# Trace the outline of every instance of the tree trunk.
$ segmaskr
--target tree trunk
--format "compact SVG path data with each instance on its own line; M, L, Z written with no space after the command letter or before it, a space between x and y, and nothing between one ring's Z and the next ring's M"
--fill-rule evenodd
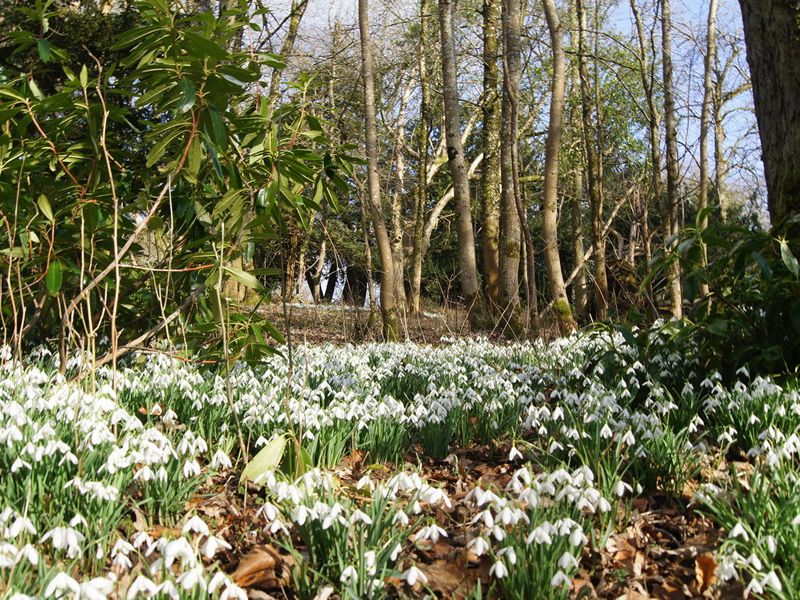
M503 45L503 75L501 155L501 167L500 278L500 305L502 309L500 316L501 329L517 336L524 331L525 324L521 315L519 295L519 276L521 249L522 242L520 216L517 206L516 192L518 187L515 177L517 173L514 163L516 155L513 148L518 144L513 95L519 84L519 33L521 25L521 12L518 0L503 0L502 11Z
M391 239L394 268L394 286L395 303L404 316L406 307L404 246L405 230L405 221L403 215L403 209L405 182L405 144L407 109L414 88L413 80L409 80L402 96L398 113L395 131L395 188L392 200L392 235Z
M704 60L704 94L701 109L700 120L699 163L700 161L698 211L705 211L709 204L708 146L709 122L709 115L714 91L713 72L716 56L716 19L718 8L718 0L710 0L707 25L707 45ZM704 280L700 287L700 295L705 298L709 292L708 284ZM699 225L702 232L708 227L708 218L705 214L701 219ZM704 269L707 264L707 256L705 247L703 247L701 257L701 265Z
M483 9L484 40L483 53L484 68L483 77L483 118L482 141L484 157L481 173L483 237L482 241L484 276L484 281L491 308L496 310L500 305L499 260L499 243L501 190L501 158L500 153L501 115L501 97L498 89L499 79L498 59L500 51L499 46L501 7L501 0L484 0Z
M367 0L359 0L358 6L362 59L362 71L365 117L365 146L367 158L368 184L367 193L373 227L376 236L381 265L381 279L380 302L383 325L383 336L388 341L397 340L399 335L393 285L393 261L391 245L384 220L380 195L380 184L378 170L377 133L372 49L370 41Z
M563 125L563 113L566 77L565 70L565 53L563 43L563 32L554 0L543 0L544 9L550 35L553 55L553 73L548 131L545 150L543 209L543 230L545 263L560 332L564 336L575 329L575 322L566 292L559 253L557 223L558 177L559 158Z
M670 0L662 0L662 57L664 100L664 115L666 135L668 235L664 235L668 244L673 248L680 229L679 169L678 165L677 132L673 80L672 51L672 28ZM682 318L682 312L681 270L677 260L670 260L667 277L671 303L671 311L674 318Z
M423 244L423 236L424 222L428 199L427 175L428 171L428 150L431 127L430 106L430 87L427 62L429 52L428 43L431 33L430 20L431 0L420 0L420 40L418 46L418 71L420 91L420 99L419 134L417 148L418 153L417 186L417 194L415 200L415 215L412 254L411 298L410 304L412 313L416 315L420 313L422 266L424 253Z
M572 230L574 263L579 270L573 288L573 297L576 319L581 322L585 319L588 309L588 288L586 270L583 264L585 251L583 232L582 212L583 184L582 170L580 166L575 172L574 189L574 197L571 203L571 226Z
M285 62L292 53L297 37L301 21L308 5L308 0L292 0L290 11L288 30L280 51L280 55ZM274 68L271 76L269 92L267 97L269 105L274 105L280 94L280 89L281 75L283 71L283 66Z
M479 291L467 169L461 137L459 98L457 84L457 65L454 35L454 0L439 0L439 13L442 59L443 91L445 122L445 133L449 168L453 184L456 207L456 227L458 242L458 252L462 295L467 306L470 325L474 328L482 328L486 323L485 305Z
M603 199L600 176L600 158L597 145L597 131L592 118L592 100L589 76L586 37L587 24L584 0L577 0L576 9L578 20L578 40L579 72L581 92L582 122L588 181L588 193L591 211L592 246L595 265L594 274L594 286L595 314L597 319L604 320L608 318L608 289L605 254L605 239L602 233L603 225Z
M767 186L769 211L773 227L780 228L787 220L800 213L800 4L795 0L740 0L748 59L752 81L756 116L758 121Z

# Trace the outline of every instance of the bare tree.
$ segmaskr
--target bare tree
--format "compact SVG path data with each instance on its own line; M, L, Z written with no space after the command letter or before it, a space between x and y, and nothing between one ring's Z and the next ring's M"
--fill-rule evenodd
M456 225L461 285L462 294L468 308L469 320L472 327L478 328L483 326L486 320L485 305L479 291L467 169L461 137L460 114L457 80L457 63L454 36L454 0L439 0L439 16L442 62L444 111L445 117L445 132L449 170L452 178L456 205Z
M398 326L393 285L394 279L393 261L391 245L384 220L380 194L380 185L378 169L378 158L373 56L370 39L367 0L359 0L358 6L362 61L362 72L365 118L365 146L367 158L368 181L368 199L373 227L376 236L381 265L380 303L383 323L383 335L386 340L398 340Z
M493 308L500 306L499 245L501 189L501 96L499 92L499 72L501 0L484 0L483 9L483 59L484 63L483 78L483 117L482 142L484 157L481 173L482 205L482 242L484 279L487 295Z
M666 148L667 178L667 211L668 217L665 228L665 242L670 248L674 247L676 238L680 230L680 220L679 174L676 113L674 94L672 54L672 24L670 0L661 0L662 12L661 18L662 28L662 60L664 99L664 113ZM670 260L667 276L673 318L682 318L681 268L677 260Z
M575 323L565 288L558 246L557 218L558 172L560 150L563 125L563 112L566 77L565 70L565 56L562 27L554 0L543 0L545 15L550 33L553 56L553 72L549 121L545 152L543 211L543 230L545 263L559 327L562 334L566 334L575 329Z

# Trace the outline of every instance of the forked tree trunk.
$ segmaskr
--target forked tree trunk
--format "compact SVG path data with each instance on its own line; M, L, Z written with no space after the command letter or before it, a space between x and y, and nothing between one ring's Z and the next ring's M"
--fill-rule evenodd
M358 8L362 58L362 72L365 115L365 146L367 158L368 188L367 193L373 227L376 236L381 265L381 279L380 302L383 325L383 335L386 340L397 340L399 335L393 285L393 261L391 245L384 220L381 204L378 165L376 116L372 50L369 31L368 10L367 0L359 0Z
M482 328L486 323L486 307L479 291L467 169L461 137L460 113L457 83L457 65L454 35L454 0L439 0L439 18L441 43L445 132L449 168L453 184L456 207L456 226L461 287L462 295L467 306L470 325L474 328Z
M543 211L543 231L545 263L560 332L564 336L575 329L575 322L565 288L558 246L557 215L558 175L558 167L562 133L565 86L565 54L563 44L563 32L554 0L543 0L545 14L550 34L553 56L553 73L549 121L545 152Z

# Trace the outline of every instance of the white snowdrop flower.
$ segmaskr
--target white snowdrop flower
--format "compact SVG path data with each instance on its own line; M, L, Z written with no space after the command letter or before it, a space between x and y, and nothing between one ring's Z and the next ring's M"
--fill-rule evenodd
M170 598L173 600L178 600L180 597L180 593L175 584L172 580L167 579L160 584L158 590L159 596L165 596Z
M555 587L554 588L566 586L568 588L572 588L572 581L563 571L559 570L553 577L550 582L551 587Z
M256 516L263 515L266 521L272 521L276 519L280 514L278 509L271 503L267 502L259 508L256 512ZM298 524L304 524L304 520Z
M112 561L112 566L113 566L123 571L127 571L131 569L132 563L128 555L124 554L118 554Z
M209 535L209 528L199 516L194 515L186 522L181 532L185 535L192 533L196 533L202 535Z
M428 582L428 579L424 572L415 566L411 566L411 567L401 574L400 579L406 582L408 585L413 587L417 582L423 583L424 584Z
M224 591L219 595L219 600L248 600L247 591L232 582L229 582Z
M632 487L628 484L620 480L614 487L614 494L618 497L622 497L627 492L632 492Z
M31 544L27 544L19 550L16 561L18 562L23 559L26 559L31 565L36 566L38 565L40 559L39 554L35 547Z
M22 516L18 516L10 526L5 531L3 536L7 539L14 539L24 531L32 535L36 535L37 531L32 521L26 517Z
M612 507L610 503L605 498L601 497L597 500L597 505L599 512L603 513L611 511Z
M134 548L134 546L125 540L120 538L115 543L111 551L111 557L113 558L119 555L128 555Z
M194 459L185 462L182 472L183 473L183 477L187 479L193 476L199 476L201 471L199 463Z
M521 460L524 458L522 453L514 446L513 445L509 453L508 458L509 462L512 462L516 460Z
M155 472L155 480L161 482L168 482L168 474L165 468L162 466ZM187 468L184 466L184 470Z
M398 510L393 517L392 522L394 525L399 524L403 526L407 526L409 522L409 518L407 514L402 510ZM800 517L797 518L800 519Z
M578 568L578 561L572 554L568 552L564 552L559 559L558 564L559 568L565 571L571 568Z
M392 551L390 555L390 561L395 562L399 556L402 549L400 544L396 544Z
M215 453L212 458L211 465L212 468L220 470L232 468L232 462L229 456L225 452L220 449L218 449Z
M477 557L483 556L490 548L490 545L485 538L481 537L477 537L472 539L471 539L467 546Z
M526 539L526 543L529 544L534 543L548 545L552 544L552 538L548 529L540 525L530 532Z
M635 444L635 438L632 432L633 431L629 429L621 439L622 443L632 446Z
M586 544L588 540L583 532L580 527L576 527L570 534L569 541L572 546L577 547Z
M158 585L150 579L140 574L134 581L128 589L127 595L127 599L130 600L139 596L143 596L147 598L155 596L158 592Z
M513 547L509 546L502 549L498 552L498 557L507 557L507 559L511 565L516 564L517 560L516 552Z
M782 585L780 580L776 574L774 570L768 573L760 582L762 587L766 588L768 587L779 593L782 592Z
M557 452L555 451L563 450L564 446L555 440L553 440L548 447L548 452L553 453Z
M498 579L502 579L508 574L508 570L505 564L502 560L497 560L490 568L489 575L497 578Z
M134 480L140 480L146 482L151 480L156 476L152 469L149 466L145 465L136 472L134 476Z
M424 541L429 539L434 544L438 541L440 537L448 537L447 531L435 524L430 525L422 528L413 536L416 542Z
M31 464L22 460L19 456L12 464L11 469L11 473L16 473L24 468L30 470L31 468Z
M613 436L613 432L609 426L607 425L609 424L604 424L603 428L601 429L600 434L603 439L609 439Z
M717 575L721 581L727 581L731 579L735 579L737 576L736 566L734 561L726 557L721 560L717 567L716 572Z
M763 594L764 591L763 588L756 578L753 578L746 587L744 591L744 598L748 598L751 593L759 594Z
M358 580L358 573L357 569L353 566L349 564L342 572L340 576L340 582L344 584L352 583L356 583Z
M751 554L747 560L747 564L748 563L753 566L753 568L759 571L762 569L762 563L760 559L755 554Z
M216 554L220 548L229 550L233 547L222 538L215 536L209 536L200 547L201 554L208 560L211 560Z
M764 538L764 541L770 554L774 554L777 550L777 543L773 535L769 535Z
M227 576L222 571L218 571L212 578L208 585L208 593L211 594L215 593L223 584L227 585L231 583Z
M794 526L800 526L800 514L799 514L793 518L791 522L791 525Z
M359 479L356 485L356 489L360 490L368 487L371 491L374 490L375 486L369 475L365 475Z
M196 556L194 550L186 538L181 537L167 543L163 551L164 564L169 569L176 559L180 559L183 564L190 567L196 565Z
M367 525L372 525L372 519L367 514L363 512L359 509L356 509L349 518L349 522L351 525L358 522L361 522Z
M114 581L106 577L95 577L88 581L80 584L79 598L90 600L106 600L112 594L114 587Z
M740 521L734 527L729 533L729 538L735 538L740 537L746 541L749 541L749 535Z
M80 594L80 584L73 578L66 573L62 572L58 572L49 582L45 589L44 596L47 598L56 596L61 597L65 591L69 591L76 595Z
M153 544L153 540L146 531L141 531L134 535L133 540L132 538L134 548L139 549L146 547L149 549Z
M81 544L84 540L84 536L79 532L73 528L69 527L56 527L47 532L41 539L40 543L50 540L53 547L60 550L66 549L68 558L75 558L81 554Z
M188 591L192 590L198 586L202 591L206 591L207 584L203 574L203 570L201 565L197 565L187 571L186 571L178 577L177 582L182 588L183 590Z

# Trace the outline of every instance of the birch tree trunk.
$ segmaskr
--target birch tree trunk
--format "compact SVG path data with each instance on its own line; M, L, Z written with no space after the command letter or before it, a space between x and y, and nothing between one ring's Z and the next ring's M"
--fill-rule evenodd
M457 65L454 35L454 0L439 0L439 16L442 58L443 94L445 122L445 133L449 168L453 184L456 207L456 225L461 286L461 291L468 310L470 325L474 328L483 327L486 321L485 306L479 289L467 170L461 135L459 99L457 85Z
M290 11L288 30L281 47L280 54L285 61L291 54L295 45L301 21L308 5L308 0L292 0ZM280 94L280 89L281 75L283 71L283 67L278 68L274 68L271 75L270 84L267 100L270 105L274 105Z
M553 73L549 121L545 152L543 211L543 231L545 263L560 332L564 336L575 329L575 323L565 288L558 246L557 216L558 176L559 158L563 125L563 114L565 87L565 55L563 43L563 32L554 0L543 0L544 9L550 35L553 55Z
M384 220L380 195L380 186L378 170L376 116L372 50L370 41L367 0L359 0L358 6L360 35L362 56L362 71L365 117L365 146L367 158L368 186L367 194L372 222L377 241L381 265L380 305L383 323L383 336L388 341L398 340L398 327L393 284L393 261L391 245Z

